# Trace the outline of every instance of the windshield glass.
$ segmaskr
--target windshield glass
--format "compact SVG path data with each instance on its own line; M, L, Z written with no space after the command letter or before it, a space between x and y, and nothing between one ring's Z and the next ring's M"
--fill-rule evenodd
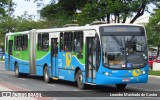
M130 36L116 36L113 35L109 36L102 36L102 42L103 60L103 64L105 67L114 68L137 68L142 67L146 64L147 60L147 56L146 51L147 53L146 41L145 36L134 36L136 35Z

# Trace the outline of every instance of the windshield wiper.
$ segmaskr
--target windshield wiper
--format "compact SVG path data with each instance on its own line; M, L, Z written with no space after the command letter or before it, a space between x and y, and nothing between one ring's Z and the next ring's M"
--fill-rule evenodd
M122 41L118 40L114 35L111 35L111 36L116 42L119 46L122 46Z

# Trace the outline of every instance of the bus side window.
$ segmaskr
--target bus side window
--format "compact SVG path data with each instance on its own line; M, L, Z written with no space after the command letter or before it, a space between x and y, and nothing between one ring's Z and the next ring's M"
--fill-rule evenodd
M68 37L69 33L65 32L64 35L64 51L67 52L68 50L68 40L69 38Z
M62 31L60 34L60 51L64 51L64 39Z
M17 36L15 36L14 39L14 51L18 50L17 49ZM6 50L7 52L7 47ZM6 43L8 43L7 41ZM8 42L8 39L7 40ZM6 44L6 46L7 46L7 45Z
M48 33L44 33L43 35L42 33L42 50L44 51L48 51L49 49L49 34Z
M6 36L6 41L5 39L6 44L5 47L5 51L9 50L8 49L8 36Z
M21 51L22 49L22 51L27 50L28 46L28 35L21 35L19 36L15 36L14 39L14 46L15 44L14 48L15 52L17 49L17 51Z
M27 50L28 44L28 35L24 35L23 37L22 44L22 50Z
M38 43L37 50L40 51L42 50L42 36L40 32L38 35Z
M79 32L75 32L74 35L74 52L82 52L83 50L83 32L81 31L77 31Z
M96 41L96 45L94 50L96 51L96 70L98 70L100 65L100 57L101 53L100 42L98 35L97 34L94 41Z
M65 52L72 51L72 32L65 32L64 35L64 50Z

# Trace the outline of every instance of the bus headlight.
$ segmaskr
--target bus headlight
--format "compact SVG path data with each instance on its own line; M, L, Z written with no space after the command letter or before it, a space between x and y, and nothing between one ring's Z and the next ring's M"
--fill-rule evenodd
M112 74L107 72L103 73L107 76L112 76Z
M146 71L141 71L141 74L146 74Z

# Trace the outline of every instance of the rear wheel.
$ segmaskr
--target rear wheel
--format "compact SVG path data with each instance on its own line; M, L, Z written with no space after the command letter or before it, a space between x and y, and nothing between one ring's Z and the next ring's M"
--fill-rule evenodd
M117 89L126 89L124 88L128 85L126 84L116 84Z
M84 85L83 80L82 71L80 69L77 73L76 77L78 88L83 89L85 89L85 83Z
M14 67L15 69L15 76L19 78L20 76L21 78L21 73L20 75L19 70L18 63L16 63Z
M47 65L44 69L44 80L46 83L50 83L51 82L51 78L49 76L48 67Z

